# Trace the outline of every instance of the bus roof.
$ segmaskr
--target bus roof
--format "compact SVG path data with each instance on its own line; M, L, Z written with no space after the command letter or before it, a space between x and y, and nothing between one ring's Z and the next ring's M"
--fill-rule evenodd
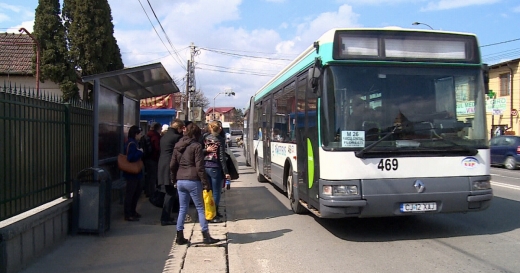
M286 80L289 76L295 74L311 65L314 61L315 57L324 56L317 53L314 44L313 44L308 47L288 65L284 68L258 90L254 96L255 100L265 95L267 91ZM455 32L438 30L433 30L411 29L396 27L385 27L383 28L333 28L324 33L320 38L316 40L321 48L327 46L331 48L334 41L335 33L338 31L384 31L392 32L393 31L404 32L427 33L437 33L467 36L473 36L476 40L476 35L472 33Z

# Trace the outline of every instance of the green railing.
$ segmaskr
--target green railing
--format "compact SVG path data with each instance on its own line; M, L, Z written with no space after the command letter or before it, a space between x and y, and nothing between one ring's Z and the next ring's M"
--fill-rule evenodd
M65 103L57 96L41 94L37 96L34 90L15 86L5 83L0 89L0 221L34 208L61 197L70 198L71 184L75 174L92 165L92 143L93 127L92 108L89 104L76 102Z

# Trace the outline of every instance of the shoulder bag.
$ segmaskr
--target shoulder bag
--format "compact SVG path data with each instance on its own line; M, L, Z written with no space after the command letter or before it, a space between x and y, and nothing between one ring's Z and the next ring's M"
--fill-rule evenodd
M118 157L118 166L121 171L132 174L137 174L141 172L143 168L143 162L140 158L138 161L133 162L129 162L126 154L119 154ZM128 153L130 144L132 144L132 142L130 142L127 147L127 155Z

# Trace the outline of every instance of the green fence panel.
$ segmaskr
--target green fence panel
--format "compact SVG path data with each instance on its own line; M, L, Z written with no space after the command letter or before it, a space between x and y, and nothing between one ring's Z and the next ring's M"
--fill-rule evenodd
M29 210L61 197L70 198L72 180L80 170L91 166L93 152L92 147L93 125L92 108L89 104L76 102L64 103L61 98L54 95L48 95L43 92L36 96L36 91L8 83L4 83L0 90L0 167L0 221Z

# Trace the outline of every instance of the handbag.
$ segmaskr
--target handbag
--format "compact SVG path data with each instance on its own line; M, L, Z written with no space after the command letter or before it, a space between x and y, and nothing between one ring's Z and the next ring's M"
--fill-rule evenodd
M119 154L117 160L119 169L124 172L132 174L137 174L141 172L143 168L144 165L142 160L140 159L137 161L133 162L129 162L127 157L128 156L123 154ZM129 147L132 142L130 142L127 147L127 152L128 154Z
M239 179L238 168L238 164L235 157L233 153L227 149L226 150L226 155L227 153L226 160L226 166L230 175L230 180L235 180Z
M213 190L203 190L203 197L205 209L205 217L207 221L211 220L216 217L216 206L213 198L212 191ZM221 189L216 189L219 190Z
M150 203L157 207L162 208L164 203L165 193L160 191L157 189L150 195L149 199Z

